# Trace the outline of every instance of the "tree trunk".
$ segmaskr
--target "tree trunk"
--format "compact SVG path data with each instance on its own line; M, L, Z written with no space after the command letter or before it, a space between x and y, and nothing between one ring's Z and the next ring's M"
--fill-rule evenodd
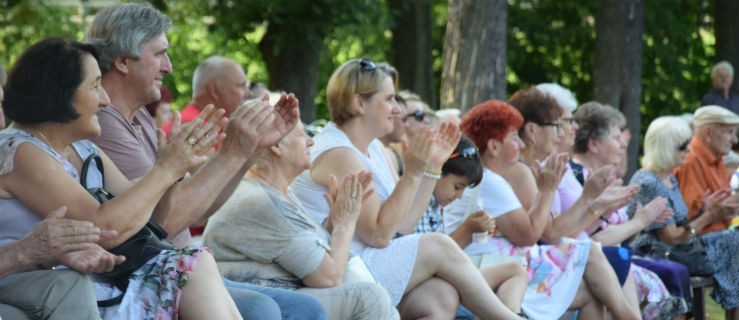
M716 0L714 5L715 7L715 24L714 29L716 37L716 62L723 60L729 61L735 69L735 80L732 85L731 90L735 92L739 92L739 81L736 80L736 74L739 67L739 19L735 18L739 15L739 3L735 0Z
M444 62L441 87L441 108L458 108L464 112L476 104L491 99L506 99L506 87L505 70L507 61L506 50L507 6L506 0L488 0L484 1L464 0L449 0L443 58Z
M431 14L433 1L427 0L389 0L388 4L395 23L392 32L393 36L391 44L392 58L392 63L399 73L399 88L413 91L432 107L437 107L437 91L434 84L431 30L432 24Z
M325 48L321 37L307 35L303 36L294 36L299 30L282 30L278 25L270 24L263 38L259 44L259 48L265 61L269 75L269 89L275 91L283 91L294 94L300 101L301 120L305 123L309 123L315 120L316 114L315 97L317 93L317 85L321 54ZM293 35L286 39L286 34Z
M641 102L643 43L645 4L644 0L600 0L596 15L596 37L593 78L594 86L594 100L608 104L623 112L632 135L628 150L628 169L624 180L628 180L632 173L638 168L639 140L641 125L641 117L640 110Z

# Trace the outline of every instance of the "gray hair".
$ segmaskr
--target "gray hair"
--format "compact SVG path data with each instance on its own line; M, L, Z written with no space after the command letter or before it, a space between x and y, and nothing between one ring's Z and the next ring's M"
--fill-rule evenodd
M677 164L676 154L680 145L690 140L692 135L690 127L681 116L661 116L651 122L645 134L644 147L643 165L645 169L656 171L669 170L673 169Z
M722 68L727 70L732 78L733 78L734 74L734 70L732 64L727 61L723 60L715 64L711 70L711 74L710 74L712 79L714 78L717 71Z
M599 102L592 101L581 105L573 115L573 116L579 127L575 135L575 140L573 148L574 153L580 153L585 154L588 150L588 144L590 139L594 139L601 141L608 133L611 126L616 126L620 128L624 127L626 123L623 113L609 105L599 103Z
M206 92L207 92L207 85L216 79L224 73L225 68L231 64L237 65L234 61L222 56L211 56L203 61L195 70L193 76L192 89L193 87L193 99L198 96Z
M148 3L126 3L105 8L97 14L87 32L83 41L95 45L99 56L98 62L102 73L105 73L112 68L117 57L124 56L136 59L141 59L141 45L159 36L171 28L172 24L171 19Z
M537 85L536 88L541 92L549 96L555 100L561 109L570 111L571 112L576 109L578 104L574 94L568 89L561 86L561 85L554 83L543 83Z

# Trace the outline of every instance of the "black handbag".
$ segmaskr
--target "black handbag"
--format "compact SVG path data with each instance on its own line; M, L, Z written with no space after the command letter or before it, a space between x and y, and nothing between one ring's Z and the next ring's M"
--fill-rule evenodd
M700 276L705 277L712 276L716 271L715 267L708 258L703 237L698 235L690 243L675 245L669 245L660 241L655 242L644 246L640 249L644 254L655 257L671 260L682 264L686 266L691 276ZM702 214L702 210L690 219L679 223L678 226L683 227L695 219Z
M111 299L99 301L97 303L99 307L107 307L120 304L127 288L130 275L152 258L156 256L163 250L174 249L173 245L165 240L169 234L164 229L153 220L149 220L145 226L138 232L117 247L107 250L116 255L121 255L127 258L122 264L115 266L113 270L109 272L102 273L101 276L112 283L124 293ZM101 176L105 176L101 158L97 154L92 154L84 161L80 178L80 182L96 200L102 203L113 198L113 195L106 191L104 187L104 181L100 187L89 187L88 178L90 167L95 164Z

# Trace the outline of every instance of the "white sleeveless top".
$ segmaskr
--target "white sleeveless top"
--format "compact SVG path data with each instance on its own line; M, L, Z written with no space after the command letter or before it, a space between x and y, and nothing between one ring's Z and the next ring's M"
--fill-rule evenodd
M361 257L374 277L388 292L394 305L399 303L408 284L415 264L415 260L421 235L413 234L394 239L386 248L375 248L367 246L355 232L352 242L351 250ZM320 134L315 137L315 143L311 148L311 161L315 161L322 153L335 148L349 148L357 153L362 160L364 167L372 173L375 191L383 203L393 192L396 184L392 170L385 155L383 147L380 141L375 139L369 144L367 156L355 147L346 135L333 124L329 123ZM290 189L300 199L308 213L320 222L328 217L328 205L322 195L328 189L312 181L309 170L305 170L292 184Z
M396 184L391 168L387 160L382 143L376 139L371 142L368 148L368 156L356 148L346 134L340 130L331 122L319 134L314 137L315 143L310 149L312 163L323 153L336 148L348 148L354 151L362 160L364 167L371 172L376 193L383 203L393 192ZM321 186L310 177L310 170L306 170L299 175L291 185L290 189L301 201L308 213L321 223L328 217L329 207L322 194L328 192L328 188ZM352 245L352 250L359 251L366 246L355 236Z

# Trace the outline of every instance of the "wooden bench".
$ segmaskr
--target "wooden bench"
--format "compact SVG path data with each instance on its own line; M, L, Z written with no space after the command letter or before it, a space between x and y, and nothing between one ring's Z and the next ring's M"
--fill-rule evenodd
M692 291L693 297L693 317L697 320L706 320L705 311L705 296L706 288L712 286L714 281L713 277L690 277L690 283Z
M714 281L713 277L705 277L691 276L690 281L693 297L693 315L694 319L699 320L706 320L706 315L705 298L706 288L713 286ZM727 310L725 313L725 319L729 319L729 314Z

